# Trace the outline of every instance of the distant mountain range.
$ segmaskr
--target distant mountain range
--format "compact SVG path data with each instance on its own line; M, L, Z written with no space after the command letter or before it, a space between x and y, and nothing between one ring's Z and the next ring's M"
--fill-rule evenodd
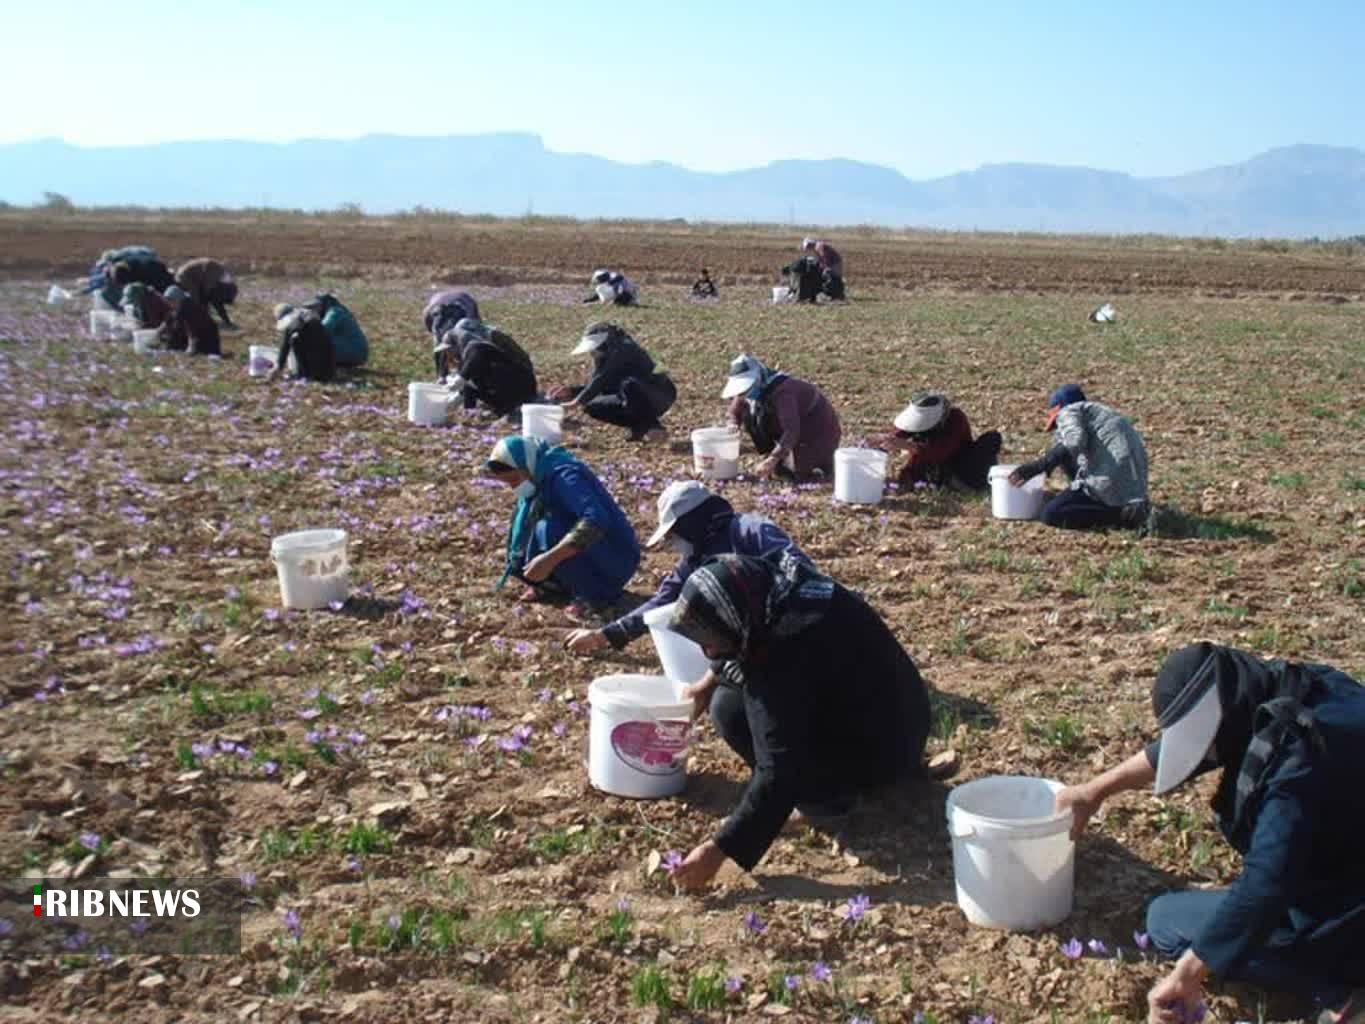
M534 134L491 134L435 137L368 136L350 141L307 140L284 144L224 141L175 143L130 147L83 148L52 140L0 145L0 200L23 205L40 201L44 192L61 193L80 205L117 205L329 209L352 203L377 214L418 207L509 216L536 214L584 217L858 224L980 230L1298 237L1365 235L1365 150L1303 144L1275 149L1238 164L1164 178L1139 178L1119 172L1035 164L997 164L932 180L914 181L889 168L847 160L786 160L732 173L696 172L669 163L624 164L588 155L550 152Z

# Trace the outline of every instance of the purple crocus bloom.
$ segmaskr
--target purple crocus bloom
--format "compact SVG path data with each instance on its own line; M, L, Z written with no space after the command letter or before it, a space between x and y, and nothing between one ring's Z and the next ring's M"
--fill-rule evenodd
M749 911L744 914L743 919L743 923L746 929L753 935L762 935L767 929L767 924L761 919L757 913L753 911Z
M1073 937L1070 941L1062 945L1061 950L1064 956L1071 960L1078 960L1084 955L1084 948L1079 939Z
M248 870L242 872L239 876L240 882L244 891L250 892L254 889L257 883L257 876L255 872Z
M291 909L284 914L283 922L283 926L296 941L302 937L302 928L300 916L296 910Z
M86 849L93 852L98 850L101 840L99 833L89 832L82 832L79 837L79 843Z
M843 913L844 920L856 923L862 919L870 907L870 900L865 894L859 894L849 899Z
M817 982L825 982L830 980L832 976L832 971L828 965L823 961L817 961L811 966L810 975L813 980Z
M1141 951L1147 951L1150 944L1150 938L1147 933L1139 931L1134 931L1133 936L1134 942Z
M679 850L674 849L666 852L662 861L662 865L670 875L674 874L682 865L683 861L683 857Z
M729 976L725 982L725 987L728 994L737 994L743 987L743 982L741 978L734 976Z
M1100 956L1107 955L1108 950L1104 942L1096 938L1092 938L1087 944L1088 948L1095 954Z

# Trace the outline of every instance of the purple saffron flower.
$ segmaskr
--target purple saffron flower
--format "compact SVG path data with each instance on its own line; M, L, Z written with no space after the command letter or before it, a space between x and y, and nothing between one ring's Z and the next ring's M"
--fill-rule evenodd
M817 982L825 982L830 980L832 976L832 971L828 965L823 961L818 960L811 966L810 975L813 980Z
M662 861L662 865L668 873L670 875L674 874L683 864L683 857L679 850L674 849L666 852Z
M801 985L801 975L786 975L784 979L784 985L788 991L794 991Z
M1079 960L1084 954L1084 948L1079 939L1073 937L1070 941L1062 945L1061 950L1064 956L1071 960Z
M247 870L240 873L239 878L241 884L244 891L248 892L253 891L257 883L257 876L255 872Z
M860 922L870 907L870 900L865 894L859 894L849 899L842 915L846 921L855 923Z
M1107 955L1108 950L1104 942L1096 938L1092 938L1087 944L1090 951L1099 956Z
M82 832L79 837L79 844L91 852L97 851L100 845L101 839L99 833L89 832Z
M753 911L749 911L744 914L743 919L743 923L746 929L753 935L762 935L767 929L767 924L761 919L757 913Z
M740 992L743 987L743 980L735 976L729 976L725 982L726 993L733 994Z
M1147 951L1150 944L1150 938L1147 933L1139 931L1134 931L1133 936L1134 942L1141 951Z

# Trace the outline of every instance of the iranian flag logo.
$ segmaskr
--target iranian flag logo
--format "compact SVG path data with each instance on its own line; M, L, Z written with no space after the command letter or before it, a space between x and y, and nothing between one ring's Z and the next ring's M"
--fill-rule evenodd
M42 885L35 885L33 892L33 917L42 917Z

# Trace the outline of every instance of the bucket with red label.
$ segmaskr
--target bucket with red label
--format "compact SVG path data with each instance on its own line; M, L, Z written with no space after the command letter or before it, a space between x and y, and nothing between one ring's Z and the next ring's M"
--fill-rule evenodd
M675 795L685 787L692 703L681 695L682 686L662 676L624 675L605 676L593 681L587 694L591 710L589 737L589 778L593 786L606 792L631 798L652 799Z

